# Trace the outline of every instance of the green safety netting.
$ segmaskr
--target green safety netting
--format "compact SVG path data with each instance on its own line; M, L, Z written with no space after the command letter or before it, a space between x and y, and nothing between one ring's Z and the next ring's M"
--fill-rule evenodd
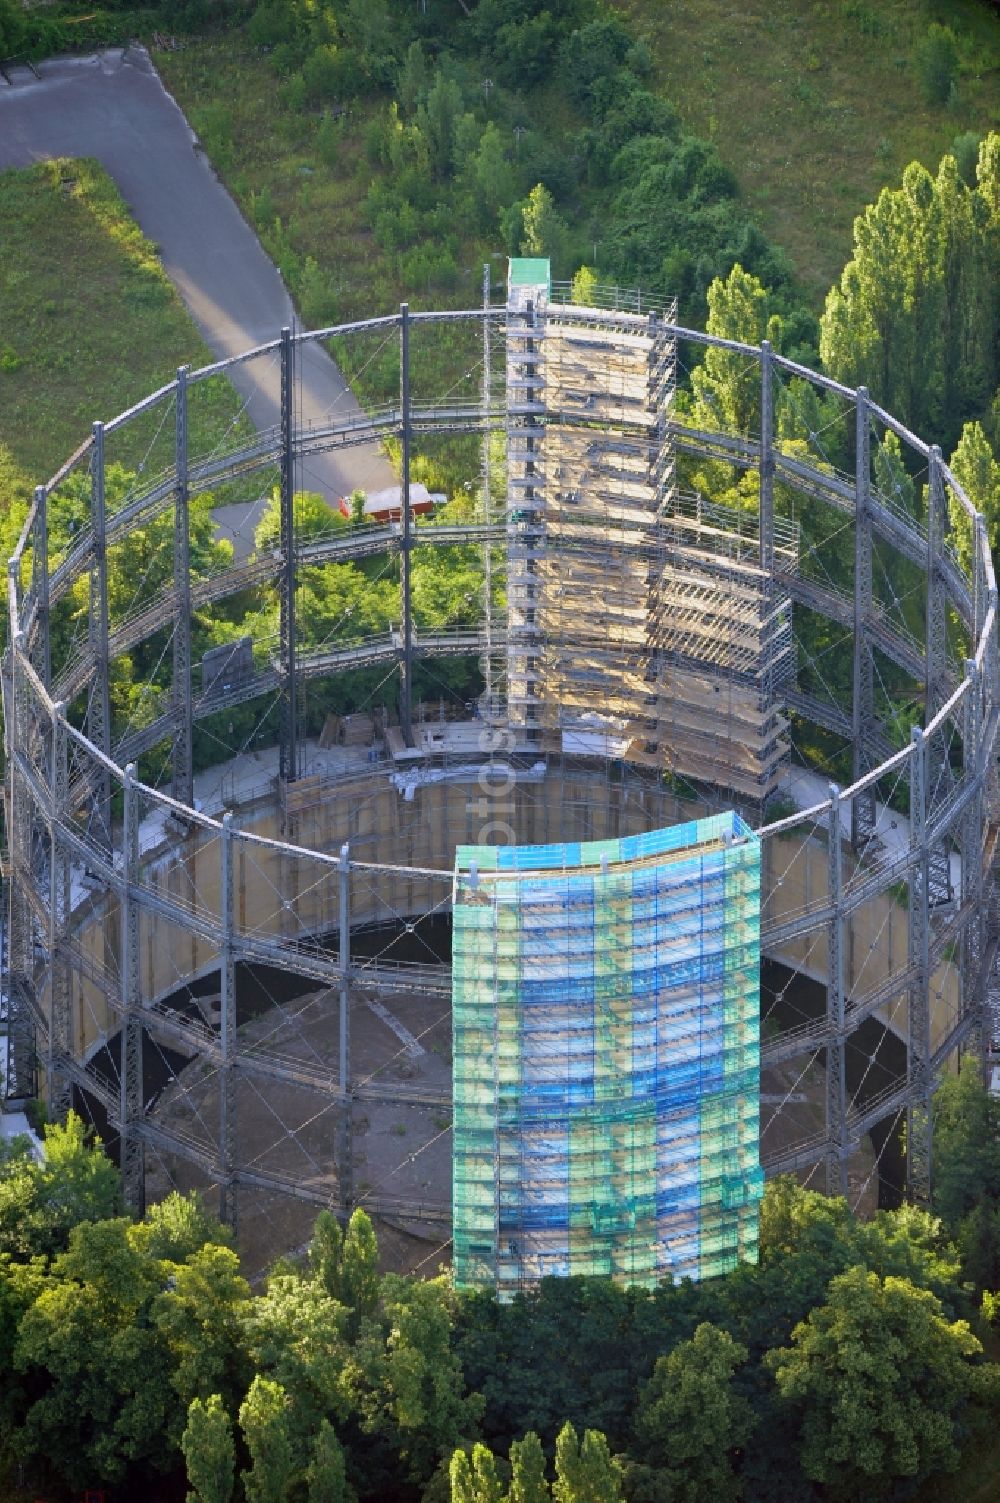
M600 1274L627 1283L712 1276L756 1256L762 1176L759 1160L759 966L760 846L737 815L730 813L622 840L529 847L460 847L456 853L453 954L454 1139L453 1172L454 1267L457 1284L512 1293L549 1275Z

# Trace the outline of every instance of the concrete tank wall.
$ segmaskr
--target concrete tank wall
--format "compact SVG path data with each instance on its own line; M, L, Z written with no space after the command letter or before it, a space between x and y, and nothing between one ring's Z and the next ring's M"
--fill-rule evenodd
M275 797L233 813L233 913L236 941L273 938L302 943L336 930L339 917L338 867L307 852L336 856L347 841L352 860L435 869L439 876L409 876L399 871L369 872L352 868L350 886L351 926L408 918L449 908L455 845L478 842L490 820L510 822L522 844L626 836L708 812L654 785L611 781L586 769L558 768L489 798L477 780L428 782L405 797L381 771L339 781L308 780L294 788L292 801L282 810ZM178 828L142 855L142 883L191 915L183 924L144 909L140 915L140 976L143 1001L155 1002L219 965L218 942L198 932L199 923L219 923L222 840L218 830L197 826L184 835ZM822 981L828 966L825 928L778 947L767 947L766 930L828 900L828 857L823 833L804 839L795 831L765 843L762 922L767 956ZM117 898L87 899L74 913L75 940L85 959L73 976L73 1043L78 1059L88 1056L119 1025L98 984L103 973L114 986L120 977L121 919ZM868 902L845 923L845 983L848 997L864 995L907 966L907 909L890 891ZM932 1048L943 1038L959 1013L958 968L944 961L933 978ZM906 1000L898 999L877 1014L898 1035L906 1037ZM854 874L852 857L844 853L844 882L847 889Z

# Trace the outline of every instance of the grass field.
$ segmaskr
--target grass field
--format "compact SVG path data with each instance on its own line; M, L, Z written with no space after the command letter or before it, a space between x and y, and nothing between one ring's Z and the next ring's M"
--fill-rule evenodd
M93 420L110 418L146 392L166 382L180 363L205 364L212 358L151 246L135 225L109 176L93 161L80 158L0 173L0 508L13 487L43 482L89 433ZM220 379L191 412L204 437L222 430L231 420L236 393ZM115 456L125 462L140 462L138 424L131 449L125 432Z
M983 133L1000 120L1000 19L995 8L975 0L945 0L930 10L915 0L752 0L744 7L725 0L615 0L653 46L658 86L694 132L712 138L767 235L789 254L809 302L817 309L851 253L853 220L885 185L898 183L903 166L916 158L933 170L956 136L971 129ZM914 46L932 18L947 22L956 33L962 66L954 108L927 106L922 98L913 63Z
M313 258L320 275L306 275L311 306L299 309L313 327L389 310L407 295L415 305L453 305L470 296L477 301L483 256L500 248L467 235L457 286L448 289L400 285L391 258L376 244L367 222L365 200L373 179L385 174L365 155L364 132L371 110L356 102L348 116L335 120L318 111L293 110L282 102L273 68L237 31L223 36L189 38L181 50L153 53L156 66L199 136L211 160L290 283L300 280L307 257Z

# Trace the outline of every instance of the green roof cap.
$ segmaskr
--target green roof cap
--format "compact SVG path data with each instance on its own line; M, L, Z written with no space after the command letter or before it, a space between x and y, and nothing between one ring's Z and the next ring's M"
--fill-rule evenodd
M509 262L509 286L514 287L535 286L544 285L548 291L551 287L550 258L511 258Z

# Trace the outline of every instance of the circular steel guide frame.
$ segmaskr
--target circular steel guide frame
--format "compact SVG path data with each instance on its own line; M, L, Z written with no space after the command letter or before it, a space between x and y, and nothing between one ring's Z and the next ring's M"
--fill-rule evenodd
M997 942L992 870L996 840L997 592L985 527L940 456L870 400L771 352L677 327L675 310L609 292L582 309L559 287L495 306L486 276L482 308L391 316L277 339L232 361L188 372L103 425L35 495L8 571L11 646L4 675L10 854L8 1098L45 1093L52 1114L66 1110L74 1084L100 1099L118 1136L127 1197L143 1204L147 1151L188 1161L219 1187L222 1215L234 1221L239 1185L447 1225L448 1206L352 1186L351 1112L360 1100L450 1108L449 1092L382 1082L351 1070L350 995L449 994L448 968L351 958L351 925L449 908L451 849L422 864L360 859L349 841L311 848L295 811L302 770L301 699L306 681L374 665L400 678L396 765L429 766L414 751L413 663L472 653L483 666L484 765L503 755L515 775L617 782L659 793L707 767L724 800L749 812L764 842L763 953L826 984L823 1014L764 1036L763 1065L802 1059L826 1072L824 1129L763 1154L769 1171L824 1167L829 1189L845 1188L847 1158L875 1123L906 1113L910 1193L927 1196L931 1171L930 1097L936 1078L960 1050L986 1051ZM201 720L252 700L279 707L280 776L244 802L275 814L270 826L238 809L215 818L193 798L192 738ZM398 440L403 465L399 519L297 538L292 493L308 486L309 456L337 446ZM338 1000L336 1063L244 1044L236 1023L236 967L265 963L312 978ZM400 625L383 638L339 639L306 651L295 618L303 570L378 556L399 560ZM235 1110L237 1080L293 1082L316 1093L334 1123L335 1188L310 1164L276 1173L243 1149ZM296 424L296 371L309 344L332 337L399 353L400 400L319 426ZM263 495L273 482L280 489L280 537L245 561L205 575L192 568L189 500L203 492ZM481 507L475 520L416 528L407 504L412 445L455 433L482 437ZM201 389L239 361L280 363L283 420L272 432L235 431L208 452L192 453L190 411ZM191 659L191 611L267 583L280 595L280 639L198 678ZM413 563L423 549L462 544L481 548L486 585L477 624L413 627ZM217 1074L218 1118L186 1130L146 1109L143 1033L184 1048ZM675 373L710 347L726 355L750 396L752 434L693 427L674 416ZM789 714L851 747L852 785L823 787L809 807L769 818L787 763ZM906 1041L906 1073L873 1097L849 1099L844 1059L853 1033L875 1017ZM153 642L173 673L141 725L116 723L112 712L114 659ZM109 597L109 557L160 520L161 567L126 605ZM826 620L850 658L849 688L825 695L800 622ZM141 424L158 456L109 504L109 443ZM410 380L415 349L457 324L464 370L438 372L430 395ZM711 507L685 489L685 474L709 460L741 478L741 508ZM165 1001L187 979L218 973L216 1009L180 1017ZM46 524L70 493L89 502L89 517L57 555ZM136 778L138 757L168 745L170 794ZM908 497L896 446L915 456L927 501ZM899 734L899 688L924 704L923 723ZM116 1086L92 1066L96 1052L120 1037ZM494 498L497 462L494 434L506 434L507 495ZM359 772L369 790L394 771L383 764ZM721 740L708 695L732 717ZM720 659L720 608L735 620ZM598 574L608 582L597 618L592 606ZM507 612L497 604L496 573L505 574ZM829 458L837 429L841 468Z

